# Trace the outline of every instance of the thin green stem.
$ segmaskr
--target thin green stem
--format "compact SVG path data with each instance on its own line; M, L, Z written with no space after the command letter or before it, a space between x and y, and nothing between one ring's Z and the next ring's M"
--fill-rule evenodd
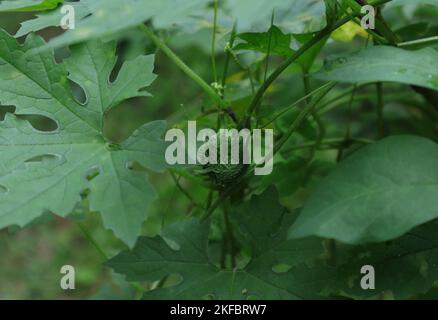
M84 225L84 224L80 222L76 222L76 224L83 234L88 241L88 242L92 244L98 252L104 261L108 261L108 257L104 251L95 240L92 236L90 232L88 230Z
M222 192L216 201L212 203L202 216L201 215L200 221L203 222L209 218L213 213L227 198L229 196L234 193L234 191L239 187L235 187L239 185L238 181L237 181L234 187L229 187L226 191Z
M203 113L198 116L197 116L195 120L198 120L213 114L215 114L222 111L218 110L219 109L208 109L210 110L205 110Z
M400 41L399 37L394 33L385 19L379 10L377 14L378 23L380 24L379 29L379 30L384 37L388 40L390 44L395 45Z
M388 43L392 45L396 45L399 40L397 36L390 28L383 16L377 10L376 17L376 32L370 29L366 29L367 32L373 36L374 40L380 43ZM363 5L371 4L374 7L391 1L392 0L386 1L377 1L371 2L364 0L349 0L347 1L350 6L350 8L356 12L360 12ZM358 23L357 20L354 22Z
M320 94L313 99L311 103L307 104L306 106L297 117L288 130L274 146L274 154L279 151L286 142L290 137L301 125L304 120L312 111L316 106L322 99L336 84L331 82L330 85L325 88Z
M354 85L350 88L345 90L339 94L332 98L327 101L325 101L323 106L317 110L320 113L325 113L333 109L333 107L329 107L330 105L344 97L350 94L354 91L369 85L373 83L365 83L363 84L358 85L356 84Z
M181 176L180 177L176 177L174 173L171 171L169 171L169 172L177 187L186 197L192 204L193 206L198 207L202 209L204 209L202 205L198 204L194 199L184 188L181 184L179 180L180 180Z
M225 90L227 78L231 55L231 48L233 47L236 36L236 25L234 24L232 29L231 32L230 39L227 45L226 52L224 68L221 83L221 95L222 99L225 99ZM218 130L221 126L223 118L223 114L218 114L217 121L217 128ZM229 106L225 106L226 109Z
M76 224L83 234L87 241L93 245L100 255L102 257L103 261L107 261L108 260L108 256L107 255L88 230L86 226L82 223L77 221ZM135 282L129 282L130 286L134 289L140 294L144 291L143 287L139 284Z
M221 83L223 90L225 89L227 77L228 75L228 70L230 62L232 52L231 51L232 47L233 47L236 36L236 26L234 23L231 33L229 42L228 42L226 51L224 67L222 78L222 82ZM223 97L224 99L225 95L223 92Z
M213 25L213 29L211 49L211 59L214 82L217 83L218 79L217 80L216 60L216 41L217 25L218 5L218 0L214 0L214 8Z
M338 145L341 144L345 143L345 138L327 138L329 139L325 139L319 143L319 147L321 148L324 146L333 146L334 148L338 148ZM316 147L314 146L319 142L315 141L311 141L311 142L302 143L286 149L283 149L283 152L288 152L303 149ZM348 140L350 144L351 143L364 144L369 144L374 142L375 141L363 138L351 138Z
M338 28L354 18L360 15L359 13L342 18L332 26L329 26L324 29L298 49L292 56L287 59L276 68L261 86L256 93L251 102L246 110L246 114L241 123L240 127L249 127L250 123L250 119L253 113L259 104L264 95L266 91L270 86L282 73L288 66L297 60L300 56Z
M203 89L206 94L211 98L221 107L226 106L226 102L222 100L221 96L208 84L195 72L182 61L165 43L150 30L147 26L142 24L140 28L154 43L168 58L188 76Z
M274 12L273 10L271 18L271 22L269 32L268 44L266 60L265 66L264 79L265 82L267 77L269 65L269 60L271 52L271 46L273 29L274 21Z
M312 109L311 111L311 115L317 125L318 129L318 135L316 143L314 148L312 148L310 159L314 159L315 152L319 147L320 143L321 143L325 136L325 132L326 132L324 124L317 111L318 110ZM309 95L310 91L310 85L309 76L306 72L303 75L303 80L305 95ZM309 98L305 101L309 104L311 103L311 98Z
M369 36L372 36L374 40L378 43L384 44L388 42L385 37L384 37L380 35L372 29L365 29ZM352 20L355 24L361 27L361 23L360 19L356 18Z
M356 90L357 85L354 85L350 98L348 105L347 114L347 119L346 130L345 134L344 143L341 144L338 150L337 158L337 162L339 162L342 160L344 153L345 145L351 141L351 124L352 118L351 120L352 114L352 107Z
M227 206L227 202L226 200L223 204L223 212L226 231L225 234L226 239L227 237L227 242L229 245L231 260L231 265L233 270L236 266L236 245L231 223L229 217L229 211Z
M212 203L213 197L213 195L214 191L210 189L208 194L205 207L207 211L209 209Z
M286 133L278 142L274 147L274 154L279 151L284 144L288 139L301 125L305 119L309 114L322 99L337 83L331 82L326 87L312 102L313 103L307 105L298 116L292 124ZM229 188L222 192L217 200L209 207L201 218L201 223L208 219L219 206L226 201L227 198L240 188L240 183L249 176L254 169L254 164L252 164L245 174L238 178L233 186ZM273 154L266 154L265 159L273 157Z
M438 43L438 36L434 36L432 37L425 38L421 39L418 39L410 41L398 43L397 46L400 47L404 48L409 47L421 45L432 45L436 43Z
M290 105L286 107L285 107L281 110L268 121L260 128L265 128L279 118L285 114L290 111L299 104L305 101L323 90L327 87L333 83L329 82L314 90L308 94L299 99Z

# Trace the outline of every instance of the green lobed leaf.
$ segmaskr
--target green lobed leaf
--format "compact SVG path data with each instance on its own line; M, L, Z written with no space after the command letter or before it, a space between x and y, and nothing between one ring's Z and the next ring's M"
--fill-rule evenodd
M260 185L258 187L263 189L270 185L275 185L281 197L284 197L292 195L297 192L300 188L305 188L312 184L314 179L322 176L333 167L330 162L317 161L309 162L309 160L305 158L297 156L289 157L285 160L281 159L275 162L273 172L269 175L264 176L260 181Z
M208 6L209 2L204 0L128 0L124 1L110 0L81 0L79 3L70 3L80 10L76 16L76 29L68 31L50 41L48 47L58 47L110 35L126 29L134 27L149 20L157 29L172 29L177 27L179 31L192 31L198 29L202 25L211 25L212 21L213 9ZM220 17L218 24L221 28L230 29L233 21L238 20L237 28L239 32L253 31L264 32L270 28L271 16L274 11L275 22L284 32L291 33L314 32L322 29L325 25L325 8L324 1L320 0L301 1L295 0L276 0L272 1L262 0L253 1L243 0L229 0L220 6ZM58 26L62 16L59 8L52 12L40 15L35 19L25 22L17 34L21 36L30 31L36 31L49 26Z
M326 25L325 12L325 5L323 0L309 0L305 1L299 0L228 0L225 4L225 10L233 20L237 21L237 32L264 32L270 28L272 15L274 15L274 24L278 26L283 32L290 33L295 33L312 32L320 30Z
M0 12L8 12L37 11L41 11L48 10L56 8L59 4L63 2L63 0L4 0L0 2Z
M331 81L345 82L349 83L386 81L402 83L429 88L434 90L438 90L438 52L432 48L428 48L412 51L386 46L374 46L346 56L337 56L327 60L322 70L314 75L317 79Z
M115 0L81 0L80 3L76 4L76 8L81 8L81 11L76 20L76 25L74 30L70 30L50 41L48 46L53 47L59 47L111 35L120 31L128 29L150 20L156 28L170 29L183 26L189 28L199 24L203 19L208 2L204 0L127 0L123 1ZM43 15L27 25L17 33L22 35L26 32L51 25L55 22L54 18L57 14L60 20L62 13L58 10L50 15Z
M319 257L322 252L321 240L315 238L295 241L286 240L286 231L294 217L278 204L276 191L270 189L260 196L255 196L238 211L238 217L244 236L248 241L252 250L251 261L243 269L229 270L221 270L209 257L208 243L209 223L201 224L195 220L185 220L164 228L162 235L152 238L144 237L140 238L133 251L124 251L108 261L107 264L117 272L126 275L129 281L155 281L172 274L178 274L182 279L180 283L172 287L156 289L145 293L144 299L199 299L204 298L227 299L244 299L249 297L261 299L298 299L315 295L322 283L320 279L329 276L326 272L314 271L304 263ZM284 272L275 272L272 268L279 264L288 264L294 271ZM169 240L173 242L173 246L168 245Z
M285 35L280 29L274 25L267 32L257 33L242 33L237 36L242 40L245 41L238 44L232 49L237 50L251 50L258 51L264 53L268 53L284 56L290 56L295 52L290 48L291 40L291 34Z
M62 64L56 64L51 51L29 56L28 51L45 44L41 38L30 34L24 45L18 44L15 39L2 30L0 36L0 104L16 106L15 114L8 113L0 126L0 185L4 192L0 192L0 228L12 225L23 226L48 210L61 216L69 214L85 192L89 192L90 210L101 212L105 226L113 230L115 234L130 246L134 244L146 215L146 211L156 194L143 173L132 171L130 163L135 162L154 170L164 169L164 142L159 138L166 127L164 121L156 121L142 126L120 145L114 145L107 141L103 133L103 119L106 112L127 98L148 95L141 89L151 84L155 77L153 73L153 56L142 56L124 63L115 81L111 83L109 78L116 61L115 52L115 43L105 44L99 41L87 42L71 48L72 56ZM29 122L16 117L23 114L45 116L56 122L58 129L48 132L37 131ZM69 79L76 82L85 92L87 99L83 105L77 102L70 91Z
M399 237L414 227L438 217L438 172L436 168L436 161L438 157L438 146L430 140L414 136L393 136L361 149L342 162L335 170L324 179L316 190L310 196L296 222L289 231L289 236L293 238L315 235L330 238L334 238L343 242L355 244L384 241Z
M297 59L296 63L300 65L302 69L305 73L309 73L317 57L326 43L329 37L327 36L322 39L309 49ZM293 35L302 46L313 38L314 34L297 34Z
M359 299L379 298L379 296L390 296L396 299L409 299L429 291L433 286L438 277L438 225L432 222L416 228L405 235L391 242L343 249L338 247L338 251L348 250L347 257L337 269L335 280L330 280L329 291ZM375 273L375 290L363 290L360 285L362 275L359 270L365 265L373 266Z
M61 12L61 8L56 8L58 9L42 12L37 14L35 18L24 21L15 35L15 37L20 37L32 32L36 32L49 27L60 27L63 15ZM66 3L74 8L75 15L75 19L80 20L87 16L90 12L88 7L84 1L78 2L70 2Z

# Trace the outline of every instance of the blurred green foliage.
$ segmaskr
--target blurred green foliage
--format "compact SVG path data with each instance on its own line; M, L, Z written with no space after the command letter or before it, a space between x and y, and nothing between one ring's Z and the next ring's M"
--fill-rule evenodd
M87 210L86 202L77 207L73 220L57 218L49 214L23 229L13 228L0 231L0 299L65 299L88 298L133 298L137 293L135 286L127 284L122 278L112 275L110 270L102 265L103 259L98 250L89 240L83 230L91 236L105 254L110 257L126 247L109 232L104 229L99 214L82 215L80 210ZM156 56L156 73L160 77L147 89L154 97L132 99L115 108L109 113L105 123L106 135L115 141L121 141L142 124L155 119L167 119L169 127L183 126L183 122L199 115L199 109L207 109L211 106L204 98L198 87L161 53ZM183 195L169 173L150 173L151 180L159 195L143 228L143 235L154 235L159 233L162 227L181 218L198 214L200 209L195 205L203 202L207 196L208 190L191 177L176 177L184 190L189 190L192 200ZM409 87L400 90L400 85L386 84L385 89L387 128L391 133L413 133L428 137L436 136L436 124L423 119L419 111L432 112L422 97ZM343 137L345 130L344 121L350 116L352 135L372 138L378 130L376 121L366 121L375 118L375 112L372 107L376 100L374 88L365 87L358 89L352 100L356 108L353 116L349 115L346 106L349 102L350 95L325 106L328 110L339 104L344 105L337 113L327 113L327 136ZM210 64L211 29L205 28L186 37L174 36L169 41L171 47L197 73L209 82L213 82L213 74ZM427 7L415 8L394 6L388 11L387 18L405 41L436 34L436 18ZM336 150L323 150L318 154L317 169L312 166L294 178L281 193L281 203L289 208L299 208L316 181L328 171L338 156ZM278 81L270 89L270 93L259 110L260 120L267 120L279 109L302 97L303 89L300 65L294 64L288 68ZM232 63L230 67L227 93L231 98L232 108L238 113L247 105L252 92L249 82L239 81L247 75L240 65ZM147 39L136 37L136 29L125 33L118 49L119 60L128 59L144 52L154 53L154 47ZM314 68L318 69L323 63L323 58L331 54L351 52L364 47L367 42L365 37L354 37L355 33L351 31L348 36L338 35L343 39L348 38L348 43L329 40L320 57L315 61ZM20 22L28 19L33 15L22 13L0 13L0 27L13 34L18 30ZM59 283L61 277L60 268L68 263L76 268L77 289L70 291L61 290ZM304 130L285 145L285 150L290 149L304 141L303 137L314 135L315 123L308 123ZM289 165L280 163L272 175L259 184L287 184L280 178ZM224 63L223 47L230 35L218 33L217 69L222 71ZM241 63L251 65L264 63L257 54L240 54ZM47 40L60 33L58 29L50 28L39 33ZM47 129L50 124L45 119L31 118L35 126ZM341 85L328 96L327 101L343 92ZM303 151L293 162L303 163L307 154ZM214 123L215 116L202 118L203 124ZM272 57L268 67L272 68L282 57ZM254 77L260 81L264 76L259 67ZM218 255L217 243L212 242L212 255ZM310 86L315 87L324 83L312 78ZM6 111L12 111L13 107L0 109L0 120ZM69 53L64 50L57 50L59 59ZM262 187L258 184L253 184L254 191ZM424 297L436 296L436 290ZM346 153L352 152L356 148L347 148ZM425 21L431 23L424 25L417 21ZM50 220L43 224L40 220Z

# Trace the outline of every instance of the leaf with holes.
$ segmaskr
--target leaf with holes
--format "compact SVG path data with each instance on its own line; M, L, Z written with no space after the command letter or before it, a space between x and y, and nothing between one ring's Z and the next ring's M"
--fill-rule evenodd
M60 7L53 10L41 12L37 14L35 18L24 21L15 35L15 37L20 37L32 32L36 32L49 27L59 27L61 24L63 16L64 16L61 11L61 7ZM87 16L90 12L88 6L82 1L78 2L68 2L64 3L72 6L75 15L75 19L80 20Z
M291 34L287 35L282 32L279 28L274 25L267 32L257 33L243 33L238 35L239 38L245 42L238 43L234 48L234 50L251 50L258 51L264 53L270 53L283 56L290 56L295 52L290 48L291 42Z
M364 246L338 246L337 251L338 256L345 257L338 262L336 276L328 282L331 292L336 292L342 295L358 299L376 298L388 295L396 299L408 299L429 291L438 277L438 225L434 223L429 223L416 228L399 238L389 242ZM375 275L375 290L363 290L360 284L363 276L360 272L363 266L373 266Z
M231 299L257 298L262 299L297 299L314 296L329 273L313 269L310 263L323 253L322 240L314 238L303 240L286 240L286 232L294 217L279 204L276 192L271 188L260 196L254 196L249 203L238 209L238 220L243 236L247 240L252 252L251 261L244 267L233 271L220 269L209 256L208 241L209 223L201 224L195 220L187 220L171 225L164 229L161 237L141 237L132 252L126 250L108 261L107 265L119 273L125 274L130 281L152 281L160 279L171 274L177 274L182 278L181 283L171 287L158 289L145 293L144 299L198 299L202 298ZM274 271L277 265L287 266L291 271L284 272Z
M109 78L116 61L114 44L104 44L99 41L87 42L71 48L72 55L62 64L56 64L52 53L48 52L32 55L25 53L44 44L42 39L31 34L23 45L18 44L14 38L2 31L0 35L0 95L2 104L16 106L15 114L7 114L5 120L0 123L0 184L3 190L0 194L0 227L15 225L23 226L48 210L62 216L69 214L84 193L89 193L90 209L101 212L105 226L113 230L116 235L130 246L134 244L146 215L147 208L156 195L143 173L132 171L130 164L136 162L150 169L159 170L164 168L164 142L159 139L165 128L164 121L157 121L142 126L120 145L111 144L103 134L103 118L106 112L128 98L149 95L143 89L155 79L153 72L154 56L142 56L124 63L115 81L110 83ZM20 119L19 115L40 115L56 121L57 129L49 132L38 131L27 121ZM71 92L69 79L82 86L87 98L84 105L77 102Z

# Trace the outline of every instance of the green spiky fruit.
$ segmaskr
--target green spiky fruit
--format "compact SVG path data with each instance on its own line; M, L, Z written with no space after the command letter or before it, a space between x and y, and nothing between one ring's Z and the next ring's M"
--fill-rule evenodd
M225 190L230 186L236 183L238 179L247 171L248 165L246 164L242 164L243 160L242 158L244 148L240 139L239 141L240 147L239 154L239 164L223 164L219 163L202 165L201 169L196 172L203 176L207 181L211 188L218 190ZM220 139L215 142L217 162L220 162L221 146ZM228 159L230 162L232 157L231 150L231 145L230 143L228 153Z
M246 169L247 165L237 164L207 164L202 167L201 174L205 176L213 188L221 190L225 189L231 185L237 182L237 179L243 175Z

